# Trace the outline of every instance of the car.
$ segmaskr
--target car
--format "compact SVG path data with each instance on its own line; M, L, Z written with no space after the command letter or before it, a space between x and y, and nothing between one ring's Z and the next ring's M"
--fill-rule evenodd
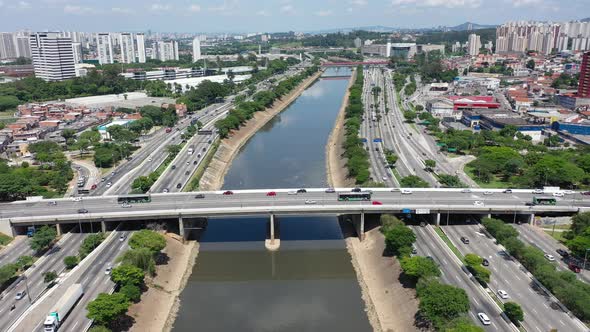
M568 268L575 273L580 273L581 269L579 266L572 262L571 262L568 264Z
M502 291L501 289L497 291L499 297L503 299L505 299L509 298L509 296L507 292L503 290Z
M361 192L362 191L361 188L357 187L354 188L350 191L355 192Z
M194 162L193 160L193 165L197 165L198 163L198 162L196 159Z
M177 190L178 189L182 188L182 184L180 183L179 182L176 186Z
M479 206L478 207L484 206L484 203L481 201L476 201L472 204L475 206Z
M187 170L186 172L185 170L185 175L187 175L187 177L190 173L191 172Z
M120 240L121 242L125 240L126 238L126 234L121 234L119 238L119 242Z
M197 158L201 158L201 153L198 153L197 156Z
M75 202L79 202L82 201L82 198L80 197L74 197L71 199Z
M169 191L169 189L167 188L165 188L161 191L164 193L168 193Z
M106 180L106 178L101 178L101 182L105 182Z
M485 266L489 266L489 261L487 259L483 258L482 261L482 265Z
M472 192L471 189L467 188L463 189L462 188L461 193L470 193Z
M110 181L106 183L106 187L109 188L112 186L112 181L111 183Z
M49 200L48 205L52 206L56 206L57 204L57 202L55 201L50 201Z
M513 192L512 189L506 189L502 192L508 194L509 194Z
M193 197L196 199L204 199L205 197L205 195L203 194L197 194Z
M484 193L482 194L487 195L493 195L493 192L489 191L484 191Z
M334 188L327 188L325 191L325 193L334 193L336 192Z
M97 184L93 184L90 189L93 190L97 188Z
M535 189L531 192L534 194L542 194L545 192L541 189Z
M483 325L491 325L491 322L489 318L485 313L481 312L477 314L477 315L480 321L481 321Z
M271 192L267 192L266 196L275 196L278 194L274 191L269 191Z
M204 153L206 151L206 147L205 146L202 150Z
M172 165L171 168L172 170L176 169L176 165Z
M18 300L22 299L26 294L26 291L24 290L17 292L15 296L15 299Z
M299 189L298 188L297 193L307 193L307 190L305 189Z
M582 195L590 195L590 191L585 191L583 192L579 193Z
M372 205L382 205L382 202L378 201L372 201Z
M316 204L317 202L314 200L305 200L305 204L312 205L312 204Z
M186 165L189 165L190 163L190 161L188 161L187 160Z
M566 195L571 195L576 193L572 190L565 190L562 192Z
M125 201L122 205L121 203L121 207L124 208L131 208L132 206L132 205L126 202Z
M81 214L84 214L90 212L86 209L82 208L80 209L78 209L77 212Z
M289 190L291 191L288 191L288 195L297 195L297 191L293 190Z
M470 243L468 238L464 237L461 237L460 239L464 244L468 244Z
M147 162L150 162L154 159L151 157L150 156L147 160L149 161Z
M389 191L392 192L400 192L400 189L398 188L393 188Z
M557 249L556 252L561 255L561 256L565 258L569 257L569 253L566 251L562 249Z
M233 192L229 190L225 191L224 190L223 195L233 195Z
M555 257L554 256L549 254L545 254L544 256L547 260L551 261L555 261Z
M112 266L108 266L105 270L105 275L110 275L112 270Z
M562 192L554 192L552 195L552 196L557 197L564 197L564 193Z
M412 191L408 189L402 189L401 192L402 195L407 195L412 194Z

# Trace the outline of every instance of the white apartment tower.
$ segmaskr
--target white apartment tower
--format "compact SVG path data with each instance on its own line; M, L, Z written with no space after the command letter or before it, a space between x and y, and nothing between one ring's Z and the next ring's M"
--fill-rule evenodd
M135 63L135 50L133 36L131 33L121 33L119 36L119 44L121 52L121 59L120 57L122 63Z
M74 59L74 63L81 63L82 61L82 50L81 43L74 43L76 42L72 43L73 55Z
M481 43L480 36L475 34L470 34L468 38L468 54L471 56L477 56L481 47Z
M16 48L17 57L20 57L31 58L31 52L29 40L29 36L21 36L15 35L14 39L14 43Z
M195 37L193 40L193 62L196 62L201 59L201 52L200 41L199 37Z
M13 59L17 57L17 50L12 33L2 32L0 34L0 59Z
M51 32L43 32L30 35L30 44L35 74L39 78L49 81L58 81L75 77L75 69L73 51L71 38L64 38L59 36L59 33Z
M138 33L137 35L136 33L137 51L137 58L139 63L145 63L146 61L145 39L145 37L143 33Z
M158 59L162 61L168 61L179 60L178 48L178 44L177 41L171 41L165 42L160 40L157 44L157 49Z
M96 35L97 43L97 47L98 59L100 64L113 64L113 49L111 37L109 33L99 33Z

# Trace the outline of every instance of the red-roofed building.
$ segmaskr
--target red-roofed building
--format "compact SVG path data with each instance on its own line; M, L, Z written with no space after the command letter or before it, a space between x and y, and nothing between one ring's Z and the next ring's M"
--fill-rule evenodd
M453 109L462 111L463 110L486 109L500 109L500 103L495 102L493 96L449 96L449 98L453 103Z

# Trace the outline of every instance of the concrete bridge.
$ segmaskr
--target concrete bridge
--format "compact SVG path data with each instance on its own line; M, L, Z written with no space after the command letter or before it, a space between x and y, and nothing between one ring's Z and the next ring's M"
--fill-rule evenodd
M389 62L387 61L351 61L349 62L324 62L320 65L323 67L355 67L359 65L366 66L385 66L389 64Z

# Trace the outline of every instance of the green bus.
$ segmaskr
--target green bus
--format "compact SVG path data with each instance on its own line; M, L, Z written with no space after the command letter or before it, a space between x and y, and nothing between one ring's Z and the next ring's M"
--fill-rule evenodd
M348 193L339 193L338 196L338 200L341 201L366 201L371 200L371 193L369 192L350 192Z
M555 198L551 197L533 197L533 202L532 200L533 205L556 205L557 201Z
M151 202L151 195L149 194L130 194L128 195L119 195L117 198L117 202L121 204L122 203L129 203L127 204L134 203L147 203Z

